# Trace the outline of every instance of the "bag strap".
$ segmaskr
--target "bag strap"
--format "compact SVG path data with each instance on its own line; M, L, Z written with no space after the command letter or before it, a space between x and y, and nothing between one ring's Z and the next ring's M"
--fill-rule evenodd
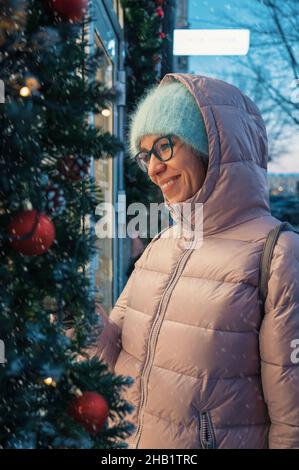
M295 230L293 226L287 222L283 222L279 224L270 231L264 244L260 262L259 279L259 301L262 318L264 315L264 306L265 302L268 292L268 283L270 272L271 262L274 249L279 236L282 231L293 231L299 234L299 232Z

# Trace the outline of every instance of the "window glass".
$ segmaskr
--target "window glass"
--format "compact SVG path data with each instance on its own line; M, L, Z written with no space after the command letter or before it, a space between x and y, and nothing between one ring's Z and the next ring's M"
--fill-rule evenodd
M107 312L112 308L113 267L113 242L112 238L107 238L103 239L97 238L98 260L96 264L95 280L97 291L97 300L101 300L102 304ZM95 178L97 185L101 186L104 202L113 203L113 165L112 158L95 161ZM104 51L103 46L98 35L96 33L95 42L96 48L102 49L104 53L104 57L97 71L96 78L107 87L110 88L113 83L113 65L111 61ZM110 106L103 112L94 116L94 121L95 127L100 128L105 132L113 133L113 107ZM110 222L112 225L112 218Z

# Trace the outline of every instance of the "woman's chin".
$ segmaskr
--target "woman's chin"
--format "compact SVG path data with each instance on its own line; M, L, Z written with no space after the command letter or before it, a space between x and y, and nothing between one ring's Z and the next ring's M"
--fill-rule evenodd
M181 202L182 200L181 196L180 191L163 191L163 196L165 200L166 201L170 203L174 203Z
M178 203L183 201L182 200L179 196L166 197L164 194L165 201L172 204Z

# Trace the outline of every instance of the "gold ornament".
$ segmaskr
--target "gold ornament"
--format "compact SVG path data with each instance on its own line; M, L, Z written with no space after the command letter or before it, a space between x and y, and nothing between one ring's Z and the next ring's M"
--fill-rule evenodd
M22 86L19 92L22 97L27 97L37 93L41 86L40 83L36 77L32 76L28 76L25 80L24 82L24 86Z
M40 83L36 77L32 76L26 78L25 83L26 87L28 87L30 91L35 91L39 90L41 86Z

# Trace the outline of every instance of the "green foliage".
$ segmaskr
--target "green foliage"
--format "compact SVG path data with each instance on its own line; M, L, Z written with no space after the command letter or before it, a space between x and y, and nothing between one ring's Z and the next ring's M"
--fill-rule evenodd
M102 59L101 54L89 59L86 53L86 43L82 38L89 23L75 24L60 21L46 9L42 0L22 0L26 5L26 21L11 26L11 19L0 14L0 26L6 28L0 39L0 57L1 77L6 87L6 103L0 105L0 324L1 339L5 342L6 363L0 366L0 448L103 448L124 447L122 441L132 431L124 417L131 409L121 396L121 392L132 382L130 378L113 376L96 358L77 361L78 355L93 343L102 329L95 311L94 296L89 281L87 265L95 249L95 238L86 225L86 217L95 212L95 208L102 198L101 188L97 187L94 180L83 177L75 181L61 171L59 164L66 157L72 155L89 160L114 156L123 146L114 136L89 126L88 119L91 113L98 113L115 99L115 91L106 88L95 80L95 71ZM29 203L33 209L47 214L57 229L55 242L45 254L37 256L25 256L13 250L9 242L6 228L9 221L16 213L27 208ZM78 389L82 391L94 391L102 394L109 403L111 426L106 425L95 437L91 436L67 414L67 407ZM55 183L62 189L66 203L64 212L47 211L44 188ZM20 95L20 91L30 76L37 84L26 98ZM56 386L47 385L43 380L51 376ZM67 331L70 319L73 330L72 337Z
M156 13L157 5L154 0L147 1L145 0L120 0L124 9L125 23L126 55L126 59L125 64L127 68L127 107L129 112L131 111L138 98L144 93L145 89L154 84L159 82L159 76L154 61L154 57L160 55L161 60L163 40L159 37L159 33L161 25L161 19Z
M160 81L160 77L158 68L154 62L162 60L163 41L160 37L161 26L161 18L157 15L156 10L158 6L154 0L149 1L141 0L137 1L131 0L122 0L121 2L124 9L125 25L126 51L126 58L125 62L127 73L127 109L128 113L132 112L140 98L141 98L147 88ZM131 158L129 154L126 154L125 163L125 176L127 203L129 205L136 202L140 202L148 207L151 202L164 202L160 191L150 180L146 174L141 171L137 165ZM146 243L150 241L150 234L147 235Z

